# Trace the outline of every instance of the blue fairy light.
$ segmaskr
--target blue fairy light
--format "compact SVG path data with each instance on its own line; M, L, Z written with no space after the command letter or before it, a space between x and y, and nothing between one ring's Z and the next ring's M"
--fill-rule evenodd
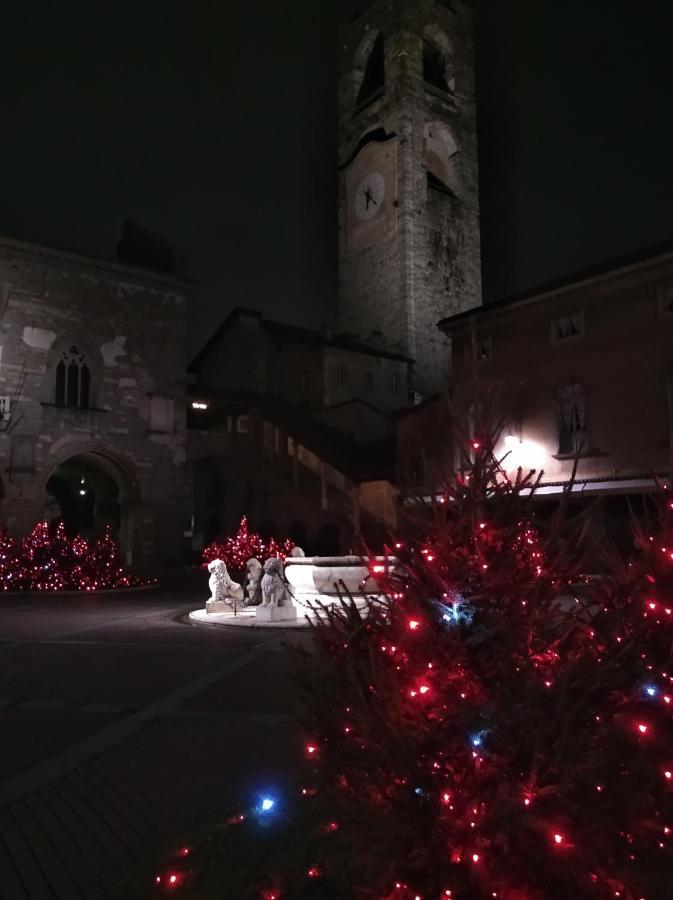
M434 601L441 615L441 620L446 626L450 628L461 624L470 625L474 618L475 612L475 608L470 604L457 592L440 599Z
M261 811L266 812L270 811L275 806L275 802L272 798L266 797L262 799L260 805Z
M651 698L656 697L659 692L655 685L648 684L644 686L645 693Z
M472 746L476 748L481 748L484 742L484 738L488 732L483 730L481 731L472 733L469 738L469 741Z

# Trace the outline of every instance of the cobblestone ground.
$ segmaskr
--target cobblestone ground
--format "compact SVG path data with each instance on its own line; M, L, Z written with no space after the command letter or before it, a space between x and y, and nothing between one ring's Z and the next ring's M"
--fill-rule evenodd
M5 900L120 897L150 884L153 861L176 849L210 822L229 815L259 790L278 788L291 779L297 759L294 723L296 689L290 678L283 643L308 640L305 634L196 627L185 623L184 614L204 601L197 593L161 590L116 596L0 599L0 899Z

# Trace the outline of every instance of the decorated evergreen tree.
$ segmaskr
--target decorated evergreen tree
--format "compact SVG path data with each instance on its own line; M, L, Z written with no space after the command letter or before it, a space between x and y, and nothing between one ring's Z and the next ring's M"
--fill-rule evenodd
M273 898L336 897L381 900L563 900L587 898L663 899L669 897L673 833L673 664L673 503L665 496L662 524L637 531L638 552L627 565L606 554L610 569L598 580L583 578L591 537L586 521L564 527L563 509L544 525L533 514L534 478L520 473L511 481L491 452L492 441L474 442L472 463L449 482L433 511L434 523L407 546L397 545L402 563L382 576L383 598L372 598L364 612L346 597L341 607L321 614L312 650L294 649L299 683L305 692L305 755L311 768L296 804L287 804L277 828L261 828L258 807L233 818L220 836L192 857L192 895Z
M235 536L224 539L218 539L205 546L203 553L203 563L207 564L215 559L222 559L227 566L235 572L242 572L245 568L247 561L254 557L263 561L272 556L276 556L283 560L293 551L294 543L289 539L281 542L272 536L267 543L259 533L248 530L247 516L243 516Z

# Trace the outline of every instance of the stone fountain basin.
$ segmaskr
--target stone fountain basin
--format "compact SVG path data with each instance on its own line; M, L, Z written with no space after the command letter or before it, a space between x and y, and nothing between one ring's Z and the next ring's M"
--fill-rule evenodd
M357 556L343 556L339 557L287 557L285 564L285 575L291 586L294 597L299 602L310 600L333 601L337 600L340 594L349 593L356 597L366 594L378 594L379 590L376 581L371 577L370 567L378 565L393 568L398 561L391 557L377 557L365 558Z

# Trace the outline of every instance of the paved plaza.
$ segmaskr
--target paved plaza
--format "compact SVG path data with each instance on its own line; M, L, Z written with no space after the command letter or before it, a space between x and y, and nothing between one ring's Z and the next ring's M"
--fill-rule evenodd
M150 889L153 862L198 835L208 822L221 820L248 803L261 790L280 790L292 780L299 758L294 719L297 691L291 680L283 643L310 640L307 634L189 625L185 613L202 603L207 592L185 584L181 589L83 597L0 597L0 897L5 900L121 897Z

